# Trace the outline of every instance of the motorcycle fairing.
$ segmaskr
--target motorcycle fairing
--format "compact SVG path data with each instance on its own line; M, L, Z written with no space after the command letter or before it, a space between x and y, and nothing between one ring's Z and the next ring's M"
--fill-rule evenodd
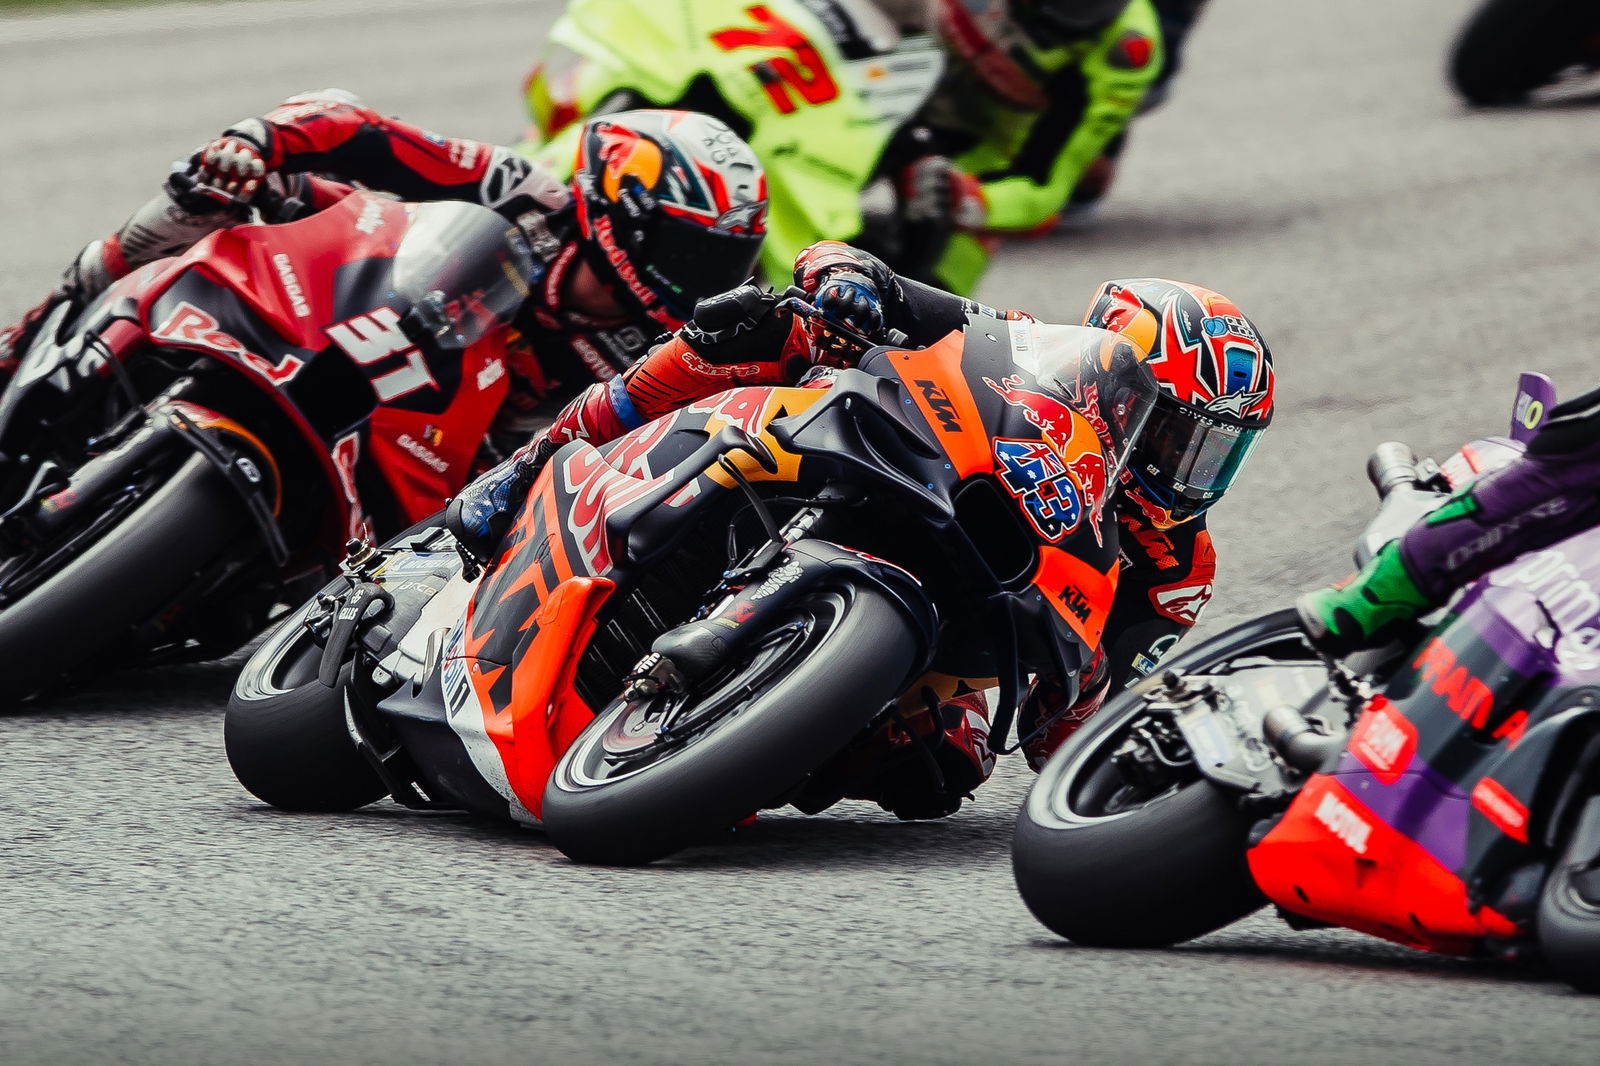
M383 477L407 523L429 515L464 484L477 448L508 386L502 329L526 292L527 258L504 219L472 204L407 205L363 192L296 223L237 226L211 234L175 261L156 281L143 281L137 312L154 340L166 346L205 351L241 371L288 416L315 450L336 499L345 503L339 527L355 534L364 526L353 481L356 462L363 459ZM426 332L405 326L405 316L418 308L431 314Z
M943 69L943 53L928 37L906 38L887 54L847 58L826 22L804 3L782 0L757 5L744 0L670 0L644 4L633 0L584 0L569 5L550 30L549 43L570 64L557 71L539 63L527 78L526 95L533 122L530 143L521 148L563 174L570 174L580 122L621 91L634 94L649 106L676 106L727 114L766 166L770 204L762 264L769 279L788 279L796 254L822 237L850 238L863 228L860 198L894 132L932 91Z
M1033 532L1038 558L1025 578L1051 607L1056 627L1066 626L1065 639L1081 641L1086 657L1099 645L1114 597L1120 570L1119 531L1109 500L1104 444L1082 412L1040 390L1032 369L1016 361L1009 322L973 314L964 332L953 332L935 344L919 351L881 350L861 364L869 372L893 374L949 460L948 485L974 477L993 481L1015 502L1019 515ZM1020 497L997 471L997 444L1029 441L1041 443L1061 464L1081 497L1083 514L1064 537L1051 541L1029 512L1028 501ZM1098 478L1074 471L1099 471Z
M1566 782L1553 772L1575 753L1563 741L1593 735L1600 715L1594 708L1600 665L1589 638L1600 615L1600 533L1592 531L1515 560L1471 586L1357 722L1346 750L1332 774L1314 776L1283 818L1248 854L1252 871L1266 895L1286 909L1428 950L1464 954L1485 937L1509 938L1526 931L1532 905L1516 891L1513 875L1557 846Z
M631 560L627 536L634 523L618 515L656 490L675 489L660 507L685 511L733 484L726 472L703 464L679 469L698 447L729 425L769 438L766 425L774 420L808 408L824 395L813 389L750 388L732 391L650 423L601 448L574 441L552 458L505 539L501 554L469 603L459 647L449 668L470 684L472 709L451 722L459 735L485 735L495 746L502 770L485 774L497 789L503 787L515 817L519 808L536 820L542 808L544 784L559 758L595 712L575 687L575 674L607 601L634 580L639 567ZM800 458L770 441L780 462L774 475L754 465L744 472L751 479L793 480L799 473Z

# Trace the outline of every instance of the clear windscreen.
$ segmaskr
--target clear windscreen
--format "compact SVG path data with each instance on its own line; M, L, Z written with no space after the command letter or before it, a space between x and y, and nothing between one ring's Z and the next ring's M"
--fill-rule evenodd
M1158 387L1150 370L1143 365L1148 354L1124 335L1088 326L1028 323L1031 368L1039 385L1085 417L1100 437L1109 469L1108 485L1116 485L1135 443L1139 440L1156 404ZM1019 366L1024 363L1018 351Z
M466 203L431 202L413 206L411 222L394 257L392 278L395 291L416 306L432 293L438 293L449 321L448 335L463 348L510 321L528 295L533 263L522 233L505 218L486 208Z

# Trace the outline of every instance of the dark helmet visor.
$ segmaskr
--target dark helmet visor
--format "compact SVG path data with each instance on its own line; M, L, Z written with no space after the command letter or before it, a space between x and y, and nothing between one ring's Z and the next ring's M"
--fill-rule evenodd
M688 320L698 300L725 292L743 283L752 276L762 247L763 233L735 233L662 214L651 226L638 254L637 265L641 276L675 317Z
M1137 446L1136 464L1145 481L1172 493L1174 499L1207 502L1221 496L1232 484L1259 441L1265 427L1244 427L1208 417L1162 397L1148 420Z

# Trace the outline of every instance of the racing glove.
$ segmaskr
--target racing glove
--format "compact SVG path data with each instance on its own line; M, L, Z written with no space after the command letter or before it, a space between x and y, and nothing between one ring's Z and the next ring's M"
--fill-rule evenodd
M236 201L248 201L257 190L267 173L268 135L264 125L257 119L226 131L201 148L193 160L197 184L223 194Z
M988 214L988 203L980 181L955 165L947 156L928 155L919 158L902 169L897 180L902 216L907 222L950 226L958 230L977 231L984 227Z

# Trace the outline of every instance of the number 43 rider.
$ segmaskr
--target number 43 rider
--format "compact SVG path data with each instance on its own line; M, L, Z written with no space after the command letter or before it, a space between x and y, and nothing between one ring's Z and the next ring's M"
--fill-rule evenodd
M1024 699L1019 720L1027 759L1034 770L1113 693L1149 671L1192 625L1212 594L1216 561L1204 514L1232 485L1273 414L1274 374L1270 352L1253 325L1230 300L1212 291L1163 279L1105 282L1093 296L1083 324L1122 333L1149 355L1161 392L1115 494L1122 563L1100 650L1075 687L1069 679L1038 677ZM784 310L780 296L746 285L700 303L692 320L623 375L587 389L520 453L473 483L447 508L446 521L465 548L489 562L540 469L568 441L604 443L683 406L733 387L782 384L828 387L831 367L849 361L831 346L819 344L806 319ZM915 711L876 738L881 759L861 759L860 778L845 782L845 795L874 800L903 818L937 817L953 812L993 768L984 695L960 685L941 691L937 712ZM880 260L839 242L822 242L801 253L794 278L825 318L871 336L892 328L908 334L910 345L927 345L966 325L969 313L1033 322L1023 311L998 311L894 274ZM929 773L920 751L932 746L943 780Z
M444 137L368 109L348 92L327 90L291 98L263 116L236 123L190 160L196 188L172 181L113 234L86 246L69 267L60 286L0 336L0 387L4 386L41 321L63 300L81 306L140 265L179 253L212 231L241 222L241 207L265 182L299 203L306 214L329 207L352 191L351 181L411 200L462 200L493 208L521 229L536 269L516 324L524 342L513 346L512 387L492 433L520 444L533 428L528 415L543 396L566 397L588 382L610 380L644 353L653 339L687 321L697 300L726 290L749 277L765 236L765 173L748 146L720 121L689 111L634 111L608 115L587 125L574 177L567 183L506 147ZM438 492L441 502L459 487L451 484Z

